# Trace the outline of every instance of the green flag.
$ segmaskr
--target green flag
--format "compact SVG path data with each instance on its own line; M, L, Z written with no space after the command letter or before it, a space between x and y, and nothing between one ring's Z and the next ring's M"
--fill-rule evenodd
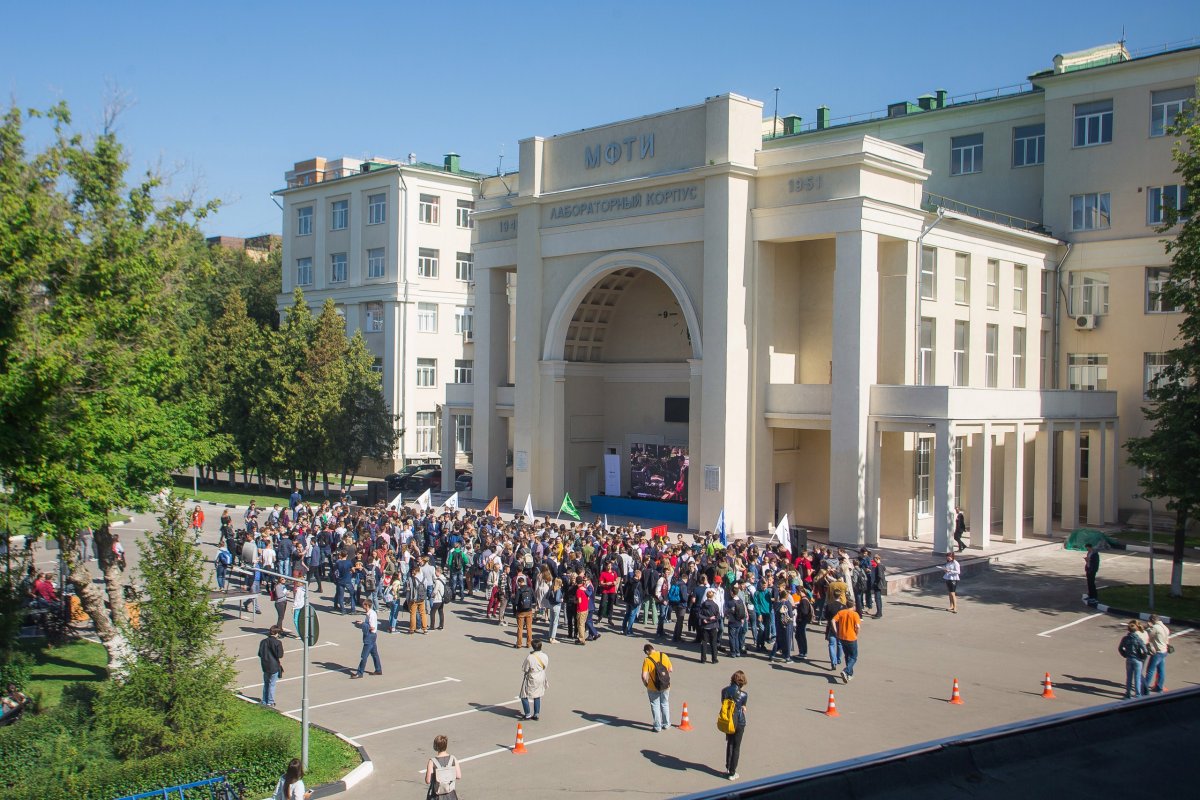
M560 513L565 514L573 518L577 521L581 521L581 517L568 493L566 493L560 507Z

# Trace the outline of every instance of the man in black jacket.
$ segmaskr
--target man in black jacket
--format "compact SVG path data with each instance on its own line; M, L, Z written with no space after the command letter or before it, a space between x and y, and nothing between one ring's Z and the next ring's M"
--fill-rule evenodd
M281 661L285 651L279 637L281 630L278 625L273 625L270 629L267 637L260 641L258 653L263 675L263 691L261 705L275 707L275 702L274 692L276 683L283 673Z
M700 663L705 664L706 649L711 655L713 664L718 663L716 646L718 627L721 616L720 610L714 599L715 591L709 588L705 593L705 598L698 606L698 622L700 630L701 657Z

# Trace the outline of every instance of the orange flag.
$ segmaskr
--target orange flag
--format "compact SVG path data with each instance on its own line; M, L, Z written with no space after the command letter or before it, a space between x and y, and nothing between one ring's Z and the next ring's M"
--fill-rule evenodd
M499 516L498 495L490 501L484 509L484 515Z

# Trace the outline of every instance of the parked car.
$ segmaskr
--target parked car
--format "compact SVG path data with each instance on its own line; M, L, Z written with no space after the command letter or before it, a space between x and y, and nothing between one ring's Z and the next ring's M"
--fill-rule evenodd
M442 471L440 467L423 467L405 479L400 489L407 494L419 493L429 489L435 492L442 491ZM459 477L465 474L470 474L468 470L461 468L455 470L456 478L456 484Z
M397 490L402 488L406 479L420 470L429 468L429 464L411 464L403 467L399 472L388 474L383 478L387 482L389 490Z
M464 472L457 475L455 482L455 490L460 492L471 491L473 487L473 474L469 472Z

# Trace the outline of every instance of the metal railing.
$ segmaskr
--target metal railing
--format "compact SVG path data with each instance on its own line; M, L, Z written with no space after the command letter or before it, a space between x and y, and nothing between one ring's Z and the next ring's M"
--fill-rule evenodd
M940 208L1009 227L1037 233L1046 233L1046 229L1040 222L976 206L941 195L923 191L922 198L922 208L927 211L935 211Z
M244 792L244 786L234 786L226 775L220 775L197 781L164 788L119 798L116 800L147 800L153 798L160 800L194 800L205 795L204 791L187 793L192 790L202 790L207 789L208 800L239 800Z

